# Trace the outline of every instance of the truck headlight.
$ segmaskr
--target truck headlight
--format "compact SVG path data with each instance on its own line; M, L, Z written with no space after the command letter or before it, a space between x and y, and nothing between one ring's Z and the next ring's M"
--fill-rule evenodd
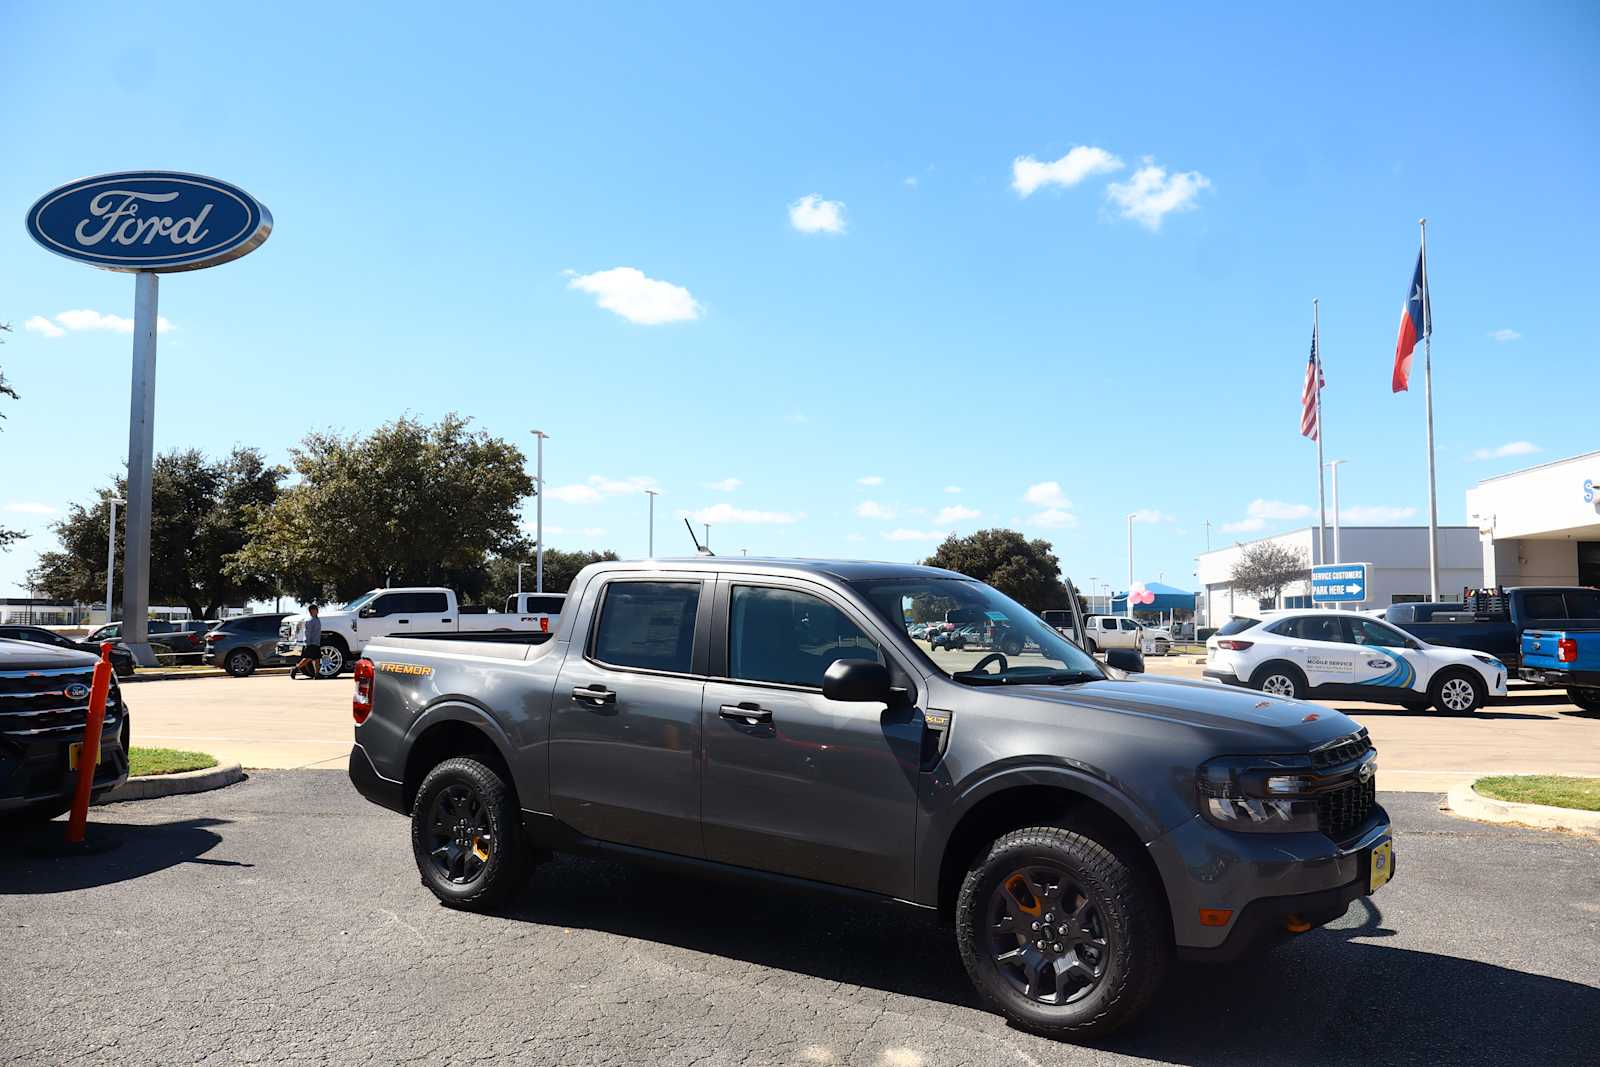
M1215 824L1230 830L1260 832L1308 832L1318 830L1316 799L1303 795L1313 787L1310 758L1305 756L1265 756L1261 757L1225 757L1209 761L1197 769L1200 814Z

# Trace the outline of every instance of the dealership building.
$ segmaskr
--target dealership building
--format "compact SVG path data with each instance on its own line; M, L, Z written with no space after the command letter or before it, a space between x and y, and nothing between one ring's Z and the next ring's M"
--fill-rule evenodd
M1479 535L1484 586L1569 585L1600 586L1600 450L1483 480L1466 493L1467 512Z
M1429 600L1429 554L1427 526L1342 526L1339 535L1339 554L1335 560L1331 524L1327 534L1327 561L1368 563L1367 600L1354 606L1367 609ZM1238 543L1197 556L1196 576L1202 588L1197 600L1202 626L1217 626L1235 614L1252 615L1275 606L1270 602L1234 589L1231 578L1234 566L1245 549L1264 543L1273 543L1296 552L1309 563L1323 558L1316 548L1318 527L1312 526L1257 540ZM1459 599L1463 589L1480 586L1483 572L1478 528L1470 526L1442 526L1438 528L1440 595L1446 599ZM1311 607L1309 581L1298 581L1284 587L1280 607L1290 608Z

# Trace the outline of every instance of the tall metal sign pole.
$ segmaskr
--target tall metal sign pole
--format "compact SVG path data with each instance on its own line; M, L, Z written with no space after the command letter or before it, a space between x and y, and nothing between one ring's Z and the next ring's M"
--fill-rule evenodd
M1430 599L1437 603L1440 593L1439 581L1434 426L1431 377L1431 300L1428 290L1426 250L1426 218L1418 220L1421 234L1420 267L1422 278L1422 294L1423 338L1425 354L1425 369L1424 386L1427 429L1429 513L1429 553Z
M543 442L549 436L541 430L530 431L536 438L536 554L535 575L536 585L535 592L543 593L544 553L544 544L542 528L542 504L545 493L545 486L542 471L542 460Z
M654 501L659 491L646 488L645 492L649 498L648 539L648 547L647 558L654 559L653 539L654 529Z
M161 171L129 171L84 178L50 191L29 209L26 224L31 237L49 251L81 263L135 275L135 306L125 531L123 642L141 665L154 666L156 662L148 640L149 581L158 295L158 275L206 268L240 258L261 245L272 232L272 216L265 206L236 186L202 175ZM108 563L108 617L110 613L111 573ZM114 555L114 519L111 543Z
M113 622L113 600L115 565L115 538L117 509L119 505L126 505L126 499L111 497L107 501L109 506L106 593L106 616L104 621L108 624Z

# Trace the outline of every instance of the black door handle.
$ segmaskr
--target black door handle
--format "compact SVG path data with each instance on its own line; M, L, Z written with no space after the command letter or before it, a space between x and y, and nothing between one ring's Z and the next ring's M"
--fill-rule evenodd
M749 725L756 725L772 722L772 712L752 702L745 702L735 705L725 704L720 706L720 714L723 718L742 722Z
M616 694L602 685L590 687L575 687L572 691L572 695L575 699L588 702L596 705L611 704L615 702Z
M410 620L401 618L396 621L400 624L408 624Z
M440 623L450 623L452 620L449 618L442 618Z

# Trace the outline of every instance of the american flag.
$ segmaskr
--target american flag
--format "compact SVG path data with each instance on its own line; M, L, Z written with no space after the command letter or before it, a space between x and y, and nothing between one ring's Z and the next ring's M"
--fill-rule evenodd
M1320 432L1320 392L1325 386L1318 349L1317 333L1314 328L1302 396L1302 416L1300 426L1302 435L1314 441L1319 439Z

